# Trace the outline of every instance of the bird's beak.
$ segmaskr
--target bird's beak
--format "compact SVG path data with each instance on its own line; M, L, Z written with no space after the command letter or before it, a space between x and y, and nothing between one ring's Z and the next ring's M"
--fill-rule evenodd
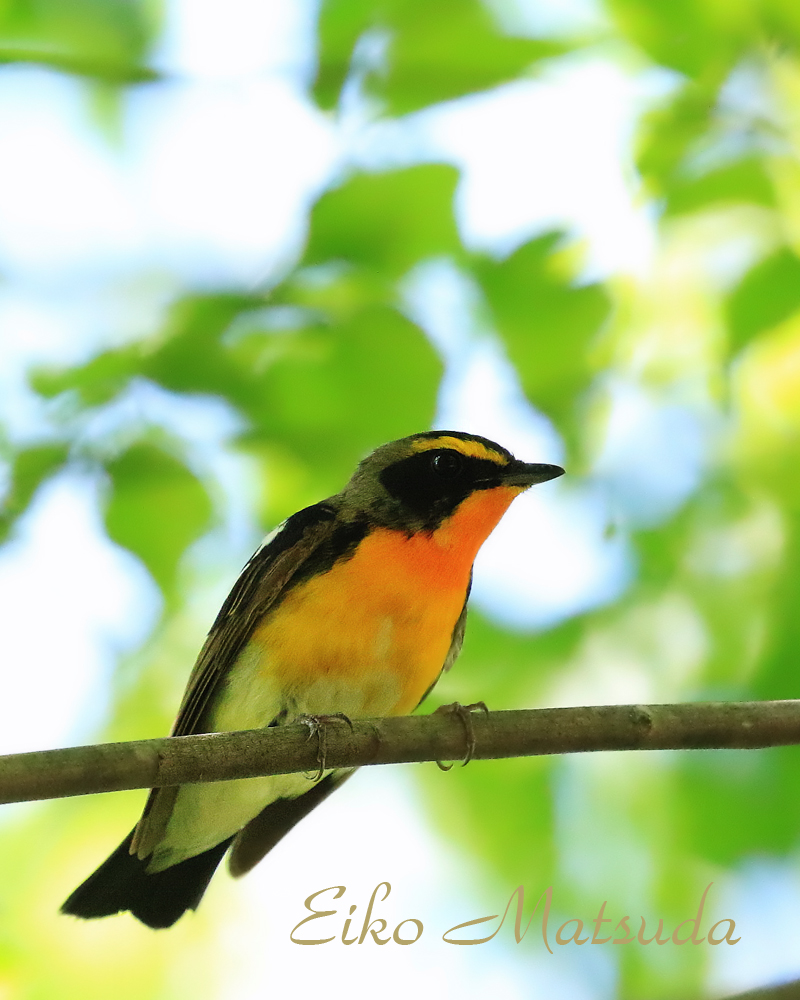
M556 465L536 463L525 463L514 459L506 466L501 475L502 484L506 486L527 488L533 485L542 483L556 478L564 474L564 469Z

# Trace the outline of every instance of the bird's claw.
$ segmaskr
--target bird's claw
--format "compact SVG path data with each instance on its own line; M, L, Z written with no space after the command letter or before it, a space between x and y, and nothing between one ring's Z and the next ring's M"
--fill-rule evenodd
M475 754L476 742L471 713L477 710L483 711L488 716L489 712L488 708L482 700L465 706L455 702L438 707L433 714L452 714L457 716L464 726L467 740L466 752L461 765L466 766ZM440 770L449 771L453 765L443 763L437 759L436 763Z
M353 731L353 726L349 717L342 713L333 713L331 714L315 715L305 714L298 716L295 721L308 727L309 731L307 741L316 735L318 742L318 751L317 756L318 770L313 774L304 774L307 779L315 782L321 779L326 769L327 741L327 726L335 722L345 722Z

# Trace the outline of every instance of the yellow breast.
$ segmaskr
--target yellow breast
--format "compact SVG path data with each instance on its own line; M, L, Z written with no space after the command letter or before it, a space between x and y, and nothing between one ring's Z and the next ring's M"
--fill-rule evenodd
M256 629L251 643L262 649L264 675L311 713L342 711L355 716L403 714L413 710L440 673L451 644L454 628L465 602L472 564L478 549L519 490L497 489L472 495L437 532L411 535L388 529L375 529L361 542L353 556L290 591L275 611Z
M455 565L431 540L386 530L375 530L359 546L354 556L295 588L255 632L252 641L262 648L264 668L274 682L308 711L346 711L359 715L401 714L413 710L440 672L451 643L453 630L464 603L469 576L469 565Z

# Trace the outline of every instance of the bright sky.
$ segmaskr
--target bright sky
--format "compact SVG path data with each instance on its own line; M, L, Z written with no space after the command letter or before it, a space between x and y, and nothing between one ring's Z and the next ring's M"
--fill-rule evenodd
M586 244L586 275L646 274L655 248L652 222L638 201L629 140L639 111L670 82L607 50L558 63L537 78L397 122L372 124L352 115L338 123L312 109L302 94L311 70L311 3L228 0L224 18L213 0L173 0L156 62L170 73L169 82L135 90L126 97L122 140L112 143L91 123L81 83L39 69L3 67L0 79L0 416L15 440L31 439L46 428L46 414L23 387L23 369L38 359L76 360L109 340L123 340L152 329L165 305L182 286L253 286L301 248L305 210L332 175L347 161L375 167L443 157L463 169L456 205L466 243L501 253L536 232L560 225ZM117 654L140 643L158 616L159 599L143 568L104 538L97 511L96 482L75 476L47 486L0 558L4 691L0 706L0 752L42 748L88 738L104 710L106 685ZM623 533L607 541L608 499L598 488L559 481L521 498L482 552L476 570L475 600L511 626L537 628L620 594L631 571ZM550 423L527 403L492 331L478 328L468 305L475 291L449 263L435 260L407 278L406 303L448 362L436 422L494 437L528 460L560 461L562 446ZM695 486L704 455L685 411L668 412L623 384L614 390L615 408L600 470L608 484L637 472L627 491L647 519L658 520L680 503ZM354 812L381 798L384 815L373 853L342 844L342 869L386 877L385 856L400 859L392 868L397 885L426 887L416 896L442 918L441 901L459 880L440 844L408 805L415 798L402 775L364 775L361 796L347 788L330 804L329 823L347 830ZM599 959L546 970L503 949L466 962L461 949L434 949L416 965L393 964L387 996L405 996L422 968L442 997L483 975L507 997L552 996L556 976L571 998L612 996L614 972ZM145 419L206 427L211 465L222 475L237 473L223 454L231 417L212 407L199 422L176 414L175 402L151 392L129 404ZM266 866L237 887L256 910L270 892L297 893ZM263 949L244 968L231 997L263 996ZM313 852L301 830L287 842L278 872L303 870ZM538 5L539 29L565 16L563 3ZM591 4L573 0L570 16L588 23L598 15ZM327 885L326 869L311 867L307 891ZM307 991L328 974L322 962L308 967ZM457 915L468 920L472 897L465 888ZM249 529L246 512L239 511L238 545ZM38 627L43 605L48 608L49 632ZM289 986L272 978L271 992ZM537 557L519 561L522 547Z

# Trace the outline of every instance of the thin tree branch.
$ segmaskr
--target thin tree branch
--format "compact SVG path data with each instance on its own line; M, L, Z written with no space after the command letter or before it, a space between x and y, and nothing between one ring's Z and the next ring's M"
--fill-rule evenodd
M800 979L780 984L758 988L724 998L722 1000L800 1000Z
M376 764L463 759L469 742L466 724L455 714L437 713L425 716L352 721L352 727L339 719L325 724L322 736L310 737L307 725L297 724L267 729L106 744L0 756L0 803L297 772L316 772L322 764L328 769ZM755 748L800 743L800 700L779 701L583 707L476 713L470 716L475 742L474 759L484 759L612 750Z

